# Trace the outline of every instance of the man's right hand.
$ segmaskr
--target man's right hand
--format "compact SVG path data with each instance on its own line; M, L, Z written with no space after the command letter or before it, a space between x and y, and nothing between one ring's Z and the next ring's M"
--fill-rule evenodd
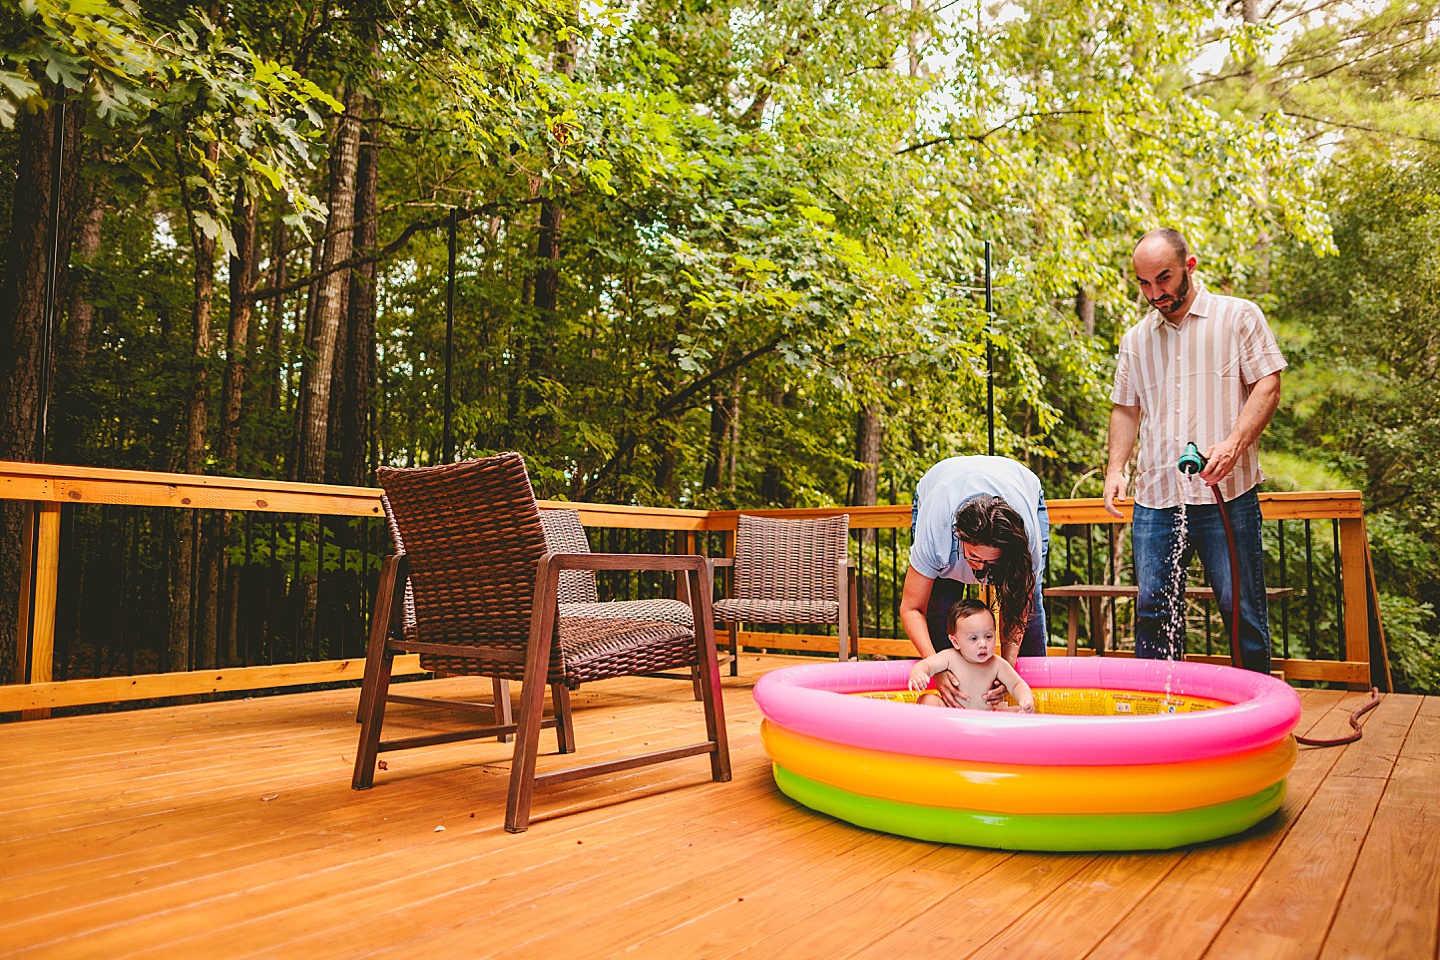
M1104 489L1104 506L1107 513L1118 519L1124 516L1115 504L1116 499L1124 499L1128 482L1122 472L1113 474L1107 474Z

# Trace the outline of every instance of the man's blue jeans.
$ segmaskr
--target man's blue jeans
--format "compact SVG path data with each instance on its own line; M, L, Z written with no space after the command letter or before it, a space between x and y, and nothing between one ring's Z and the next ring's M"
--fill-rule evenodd
M1170 638L1166 627L1184 615L1182 585L1185 568L1197 553L1218 605L1228 640L1233 609L1230 557L1218 504L1187 506L1187 536L1175 565L1178 507L1158 509L1135 506L1132 532L1135 577L1139 589L1136 618L1136 657L1151 659L1183 659L1185 630L1177 623ZM1253 488L1227 504L1236 542L1240 589L1240 653L1245 669L1268 673L1270 669L1271 643L1264 580L1261 516L1257 491Z

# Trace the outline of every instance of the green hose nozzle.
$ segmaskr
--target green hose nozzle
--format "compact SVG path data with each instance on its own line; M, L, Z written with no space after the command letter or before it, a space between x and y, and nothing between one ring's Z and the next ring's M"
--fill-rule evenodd
M1177 463L1177 469L1182 473L1188 475L1194 475L1204 470L1207 464L1206 460L1199 451L1194 441L1188 443Z

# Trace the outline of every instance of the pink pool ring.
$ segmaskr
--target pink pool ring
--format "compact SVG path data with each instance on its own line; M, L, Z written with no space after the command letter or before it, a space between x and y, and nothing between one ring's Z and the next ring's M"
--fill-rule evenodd
M753 694L763 715L762 736L781 790L803 804L860 825L924 839L1009 849L1064 850L1160 849L1222 837L1246 829L1278 810L1296 751L1291 733L1300 716L1299 698L1288 685L1269 676L1206 664L1114 658L1025 658L1017 667L1038 698L1102 694L1112 700L1187 704L1190 712L1157 712L1146 716L1026 714L924 707L884 698L906 690L913 661L859 662L792 667L772 672L759 680Z

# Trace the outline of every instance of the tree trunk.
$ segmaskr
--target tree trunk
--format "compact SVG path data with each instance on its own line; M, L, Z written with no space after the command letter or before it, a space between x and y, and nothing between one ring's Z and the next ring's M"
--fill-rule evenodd
M222 472L235 473L238 468L238 448L246 367L246 360L252 313L251 291L255 272L258 202L242 193L236 196L232 225L237 255L230 257L229 284L230 301L225 373L222 393L219 456Z
M710 404L711 414L704 488L708 490L718 490L723 482L726 464L725 441L729 436L728 405L718 379L712 387Z
M534 327L529 338L529 378L531 385L527 386L525 400L526 415L532 424L528 431L542 449L553 438L554 426L549 417L540 417L534 412L542 403L541 394L533 384L536 380L550 375L556 347L560 244L559 235L562 211L555 199L544 199L540 205L537 247L537 263L534 282Z
M56 295L65 291L78 198L82 110L67 108L62 139L64 156L60 186L59 238L49 235L55 110L51 108L18 119L19 142L8 256L9 269L0 292L0 459L29 461L36 459L37 419L41 403L40 379L48 256L52 240L58 240ZM49 361L53 370L56 356L52 353Z
M1092 293L1087 288L1077 286L1075 302L1075 309L1076 315L1084 327L1087 335L1093 335L1095 331L1095 303Z
M297 479L303 482L319 483L324 481L332 370L344 299L348 285L344 271L333 270L318 281L315 288L315 307L307 335L307 354L302 372L299 427L300 435ZM329 209L321 271L329 269L349 258L352 248L354 221L355 182L361 125L356 111L360 95L352 89L345 94L346 113L338 122L330 172Z
M36 460L37 415L39 410L40 364L48 261L54 112L50 108L31 115L22 113L17 122L19 136L6 274L0 289L0 459L24 461ZM0 682L11 680L15 661L21 552L25 508L16 501L0 501ZM67 109L63 132L64 168L62 172L59 265L68 264L74 193L78 181L81 110Z
M272 415L282 410L281 399L281 368L284 361L284 349L283 344L285 301L283 294L276 294L272 302L269 313L266 342L265 373L269 387L269 409ZM271 246L271 287L282 288L288 281L287 258L287 231L283 216L277 215Z
M880 407L871 404L863 407L858 411L856 423L856 460L865 466L856 470L852 485L851 506L873 506L877 504L880 453L883 424ZM873 565L859 581L859 606L862 611L873 609L876 592L875 572ZM877 532L874 528L863 528L857 531L858 545L862 551L875 543Z
M783 445L778 442L770 444L770 453L761 482L761 499L769 504L780 506L790 506L790 491L787 484L784 466L789 459L784 452ZM768 402L779 411L790 406L790 396L783 382L775 382L768 393Z
M186 174L182 163L182 202L186 210L193 258L193 294L191 324L191 391L187 409L181 470L197 475L203 471L208 415L209 368L216 240L206 235L195 220L195 199L184 181ZM201 526L188 516L182 519L176 542L177 547L170 585L170 630L167 648L167 667L172 671L186 669L190 664L189 648L193 629L192 611L213 611L213 603L206 603L203 595L198 606L193 595ZM214 620L203 616L199 637L202 646L207 635L213 650ZM206 147L206 158L213 163L218 157L218 145L211 144ZM210 577L200 578L200 588L209 591ZM196 660L204 667L210 664L198 653ZM183 149L177 140L177 154Z
M878 501L878 486L880 446L883 425L880 408L874 405L866 405L857 413L856 446L856 461L866 465L856 471L850 505L863 506L874 506Z
M738 452L740 444L740 419L743 376L738 370L734 378L728 411L729 441L728 487L733 492L736 487L736 477L738 470Z
M89 286L85 279L75 283L73 275L69 284L69 316L61 349L61 364L74 374L82 371L88 359L88 345L95 310L87 295ZM99 252L105 208L103 201L93 191L80 224L74 247L74 259L86 267L90 267Z
M204 463L205 442L208 423L208 379L210 352L216 240L206 235L196 222L194 199L188 188L182 188L182 201L186 209L193 256L193 281L191 363L191 393L188 407L183 458L183 471L189 473L201 473ZM218 145L212 144L206 147L206 158L213 163L218 157ZM182 167L182 180L186 173Z
M82 390L95 309L88 296L88 282L95 258L99 254L105 207L92 184L85 202L74 244L73 260L82 266L78 276L73 270L68 272L66 296L69 305L68 316L59 351L57 393L62 400L54 407L52 457L59 463L78 463L81 431L88 409Z
M366 466L369 440L370 404L375 368L375 342L374 335L377 300L377 263L371 262L351 271L349 281L346 357L346 375L342 383L337 444L340 454L338 482L351 485L365 485L372 475ZM372 125L363 138L357 163L356 186L356 221L353 239L353 249L360 253L373 251L378 243L378 146ZM364 97L365 117L374 116L374 102Z

